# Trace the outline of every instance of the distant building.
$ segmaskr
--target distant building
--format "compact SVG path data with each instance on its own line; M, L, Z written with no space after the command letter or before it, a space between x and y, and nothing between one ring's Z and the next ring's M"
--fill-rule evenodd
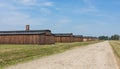
M83 36L81 35L74 35L74 42L82 42L83 40Z
M94 41L99 39L96 37L87 36L83 36L83 40L84 42L87 41Z
M64 43L69 42L74 42L74 37L72 33L56 33L58 34L54 34L55 38L55 42L62 42Z

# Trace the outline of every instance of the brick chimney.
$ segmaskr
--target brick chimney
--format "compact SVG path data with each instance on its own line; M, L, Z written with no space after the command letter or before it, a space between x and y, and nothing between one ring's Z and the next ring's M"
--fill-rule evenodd
M26 25L26 31L29 31L30 30L30 26L28 25Z

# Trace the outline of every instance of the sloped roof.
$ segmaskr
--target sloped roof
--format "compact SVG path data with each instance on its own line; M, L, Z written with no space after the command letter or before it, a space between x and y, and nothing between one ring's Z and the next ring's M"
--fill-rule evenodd
M74 35L74 37L84 37L81 35Z
M70 36L74 34L71 33L58 33L54 34L54 36Z
M45 32L52 32L49 30L30 30L28 31L22 30L20 31L0 31L0 35L12 35L25 34L45 34Z
M84 38L95 38L96 40L97 37L88 36L84 36Z

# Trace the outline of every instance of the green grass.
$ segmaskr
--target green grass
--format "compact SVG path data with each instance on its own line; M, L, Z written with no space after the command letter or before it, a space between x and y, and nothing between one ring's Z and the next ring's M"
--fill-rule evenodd
M3 68L8 66L17 64L18 63L27 61L31 60L45 56L46 56L58 53L63 52L69 49L71 49L78 46L83 46L99 42L101 41L91 41L89 42L82 42L68 43L57 43L53 45L0 45L0 69L4 69Z
M110 41L110 43L114 51L119 58L120 58L120 41Z

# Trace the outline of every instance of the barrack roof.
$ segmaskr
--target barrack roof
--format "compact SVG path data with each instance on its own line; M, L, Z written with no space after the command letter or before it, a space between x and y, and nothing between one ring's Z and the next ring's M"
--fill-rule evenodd
M45 34L47 32L52 32L49 30L30 30L28 31L22 30L18 31L0 31L0 35L11 35L24 34Z
M71 33L58 33L54 34L54 36L70 36L74 34Z
M74 37L83 37L83 35L74 35Z

